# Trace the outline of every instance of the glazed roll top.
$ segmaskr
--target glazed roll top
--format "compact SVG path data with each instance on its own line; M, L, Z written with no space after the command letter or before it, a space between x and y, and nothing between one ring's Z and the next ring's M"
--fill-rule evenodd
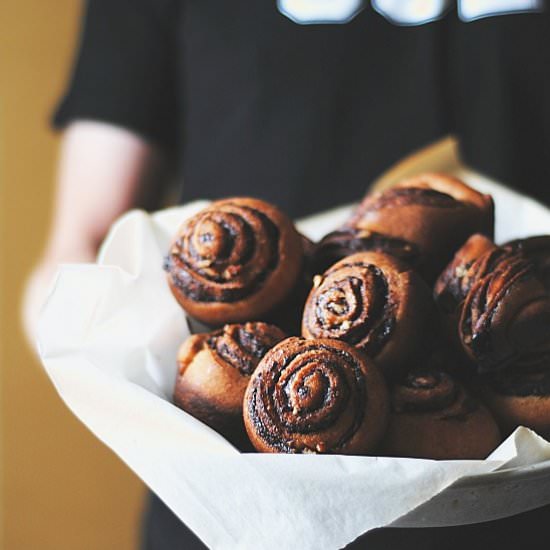
M494 222L494 205L491 197L477 192L459 180L446 175L429 173L421 175L401 182L388 190L370 195L366 197L349 223L351 227L373 231L389 237L399 239L418 249L420 257L416 265L428 282L433 282L452 257L454 253L472 233L482 233L492 238Z
M458 383L449 374L433 368L410 372L402 381L394 386L391 391L392 412L389 427L384 442L384 451L389 455L439 459L484 458L500 443L500 434L496 423L491 414Z
M432 305L429 290L422 279L405 264L386 254L374 252L365 252L350 256L337 263L323 275L316 278L305 307L302 325L302 335L307 338L335 338L357 347L376 360L377 364L388 376L399 370L403 362L421 346Z
M221 329L210 333L193 335L184 342L178 354L178 373L174 393L174 403L178 406L217 430L233 442L239 444L246 440L242 418L242 404L245 391L251 374L267 351L287 336L277 327L260 322L256 323L250 322L242 325L236 324L225 326Z
M165 261L165 267L172 292L182 307L193 317L209 325L221 325L225 323L263 319L290 294L297 283L303 267L303 241L290 220L274 206L256 199L242 198L233 198L214 202L182 225Z
M244 415L246 428L250 439L256 449L263 452L364 454L372 451L380 439L386 427L388 411L388 397L385 382L374 364L359 351L343 342L328 339L306 340L294 337L281 342L266 354L251 378L244 400Z

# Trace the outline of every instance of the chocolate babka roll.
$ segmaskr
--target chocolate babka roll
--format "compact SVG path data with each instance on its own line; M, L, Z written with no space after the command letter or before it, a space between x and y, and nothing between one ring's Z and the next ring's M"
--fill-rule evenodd
M416 458L445 459L484 459L502 442L498 426L491 413L462 386L447 373L440 370L428 369L411 372L399 383L390 389L391 414L388 429L384 438L382 452L386 455Z
M542 236L535 236L523 239L514 240L504 244L503 247L512 251L520 252L522 255L534 263L537 275L542 281L546 288L550 290L550 235L544 235Z
M550 362L546 369L533 372L525 372L522 368L497 373L482 378L480 385L480 392L486 404L492 411L502 430L503 434L507 435L519 426L525 426L532 429L545 438L550 440Z
M457 368L451 372L461 379L471 378L476 373L477 367L464 352L458 329L462 304L466 297L475 279L476 260L486 252L496 249L496 245L488 238L480 234L474 234L466 242L456 253L453 259L437 280L434 289L434 298L437 305L439 330L439 334L442 341L455 350L454 356Z
M404 261L412 267L416 267L420 260L420 252L416 244L364 229L352 227L343 227L326 235L315 247L311 262L313 272L317 274L325 271L331 266L342 259L355 253L371 251L386 253Z
M485 373L505 368L513 364L524 369L537 369L550 363L550 294L537 276L534 264L516 252L499 247L486 252L475 261L470 268L471 278L466 296L460 307L460 316L458 324L458 333L464 350L477 367L479 373Z
M459 342L477 372L482 373L502 369L513 364L535 370L550 361L550 292L544 285L540 276L540 268L517 246L498 247L482 236L476 235L468 240L439 278L435 286L435 298L440 310L445 315L450 337Z
M310 340L293 337L280 342L266 354L253 374L246 391L243 408L245 425L251 442L260 452L303 453L363 454L372 452L381 438L386 427L388 412L388 395L384 379L374 364L358 350L340 341L326 339Z
M260 323L253 323L226 325L221 329L210 333L193 335L187 339L181 347L178 354L178 372L174 392L174 403L179 407L205 423L223 435L239 448L246 448L247 437L244 428L242 412L243 397L252 372L269 349L287 336L276 326Z
M441 310L448 314L454 314L467 295L475 278L476 273L472 268L476 260L488 251L495 250L496 246L493 241L481 234L475 234L470 237L456 253L453 259L441 274L436 282L434 292L434 297ZM478 264L474 266L477 268Z
M404 263L386 254L375 252L365 252L350 256L337 263L321 276L316 277L313 287L306 302L302 324L302 336L309 338L329 338L338 339L359 348L375 360L386 376L394 376L411 358L422 345L425 332L433 307L429 289L421 278Z
M428 282L432 283L451 259L454 253L472 233L481 233L492 238L494 227L494 205L491 197L477 192L459 180L446 175L428 173L401 182L388 190L367 196L357 210L348 225L355 228L369 230L392 238L399 239L418 249L420 256L417 267Z
M165 261L165 265L171 290L180 304L189 315L210 326L219 326L225 323L269 319L269 313L286 299L300 282L303 265L303 245L302 238L290 220L274 206L259 200L248 198L232 198L215 202L185 222L180 229Z

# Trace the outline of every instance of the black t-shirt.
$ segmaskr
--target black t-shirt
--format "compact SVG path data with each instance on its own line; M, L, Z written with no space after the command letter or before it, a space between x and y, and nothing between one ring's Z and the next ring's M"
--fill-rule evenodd
M251 194L275 202L293 216L308 214L338 204L358 200L375 177L400 158L450 132L459 135L465 160L477 168L549 203L550 99L549 78L550 28L548 14L536 12L493 16L465 23L454 8L435 15L432 22L411 25L409 19L395 19L396 2L372 1L378 11L364 0L195 0L89 0L73 79L54 119L58 126L77 118L101 119L129 128L168 151L177 162L183 183L182 200ZM325 7L332 5L341 6L339 13Z
M478 0L462 0L458 9L450 2L417 2L416 15L413 0L241 0L88 0L76 64L68 90L54 117L58 128L75 119L103 120L133 130L168 153L176 162L183 182L182 200L249 194L275 202L292 216L305 215L335 205L358 200L375 177L405 155L451 132L459 136L465 160L480 170L550 203L550 97L549 78L550 29L548 13L526 8L522 14L490 14L497 3ZM403 549L517 547L536 548L538 537L548 535L549 507L511 520L464 528L376 531L352 547ZM152 496L142 543L147 550L203 547L159 500ZM542 2L516 0L499 2L508 5L543 6ZM422 14L421 6L451 6L432 15ZM481 18L465 22L475 11Z

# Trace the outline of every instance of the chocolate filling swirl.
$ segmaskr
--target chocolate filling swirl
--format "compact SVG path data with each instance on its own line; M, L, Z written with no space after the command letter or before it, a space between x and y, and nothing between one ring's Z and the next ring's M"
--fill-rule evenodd
M339 452L354 436L361 425L369 397L367 393L364 367L356 355L342 349L342 344L333 347L328 340L316 341L291 338L280 343L265 356L250 382L245 399L246 412L257 437L273 451L289 453L311 452L330 453Z
M536 236L524 239L518 239L504 244L503 247L513 252L517 252L534 263L537 275L549 291L550 289L550 235L544 235L542 236Z
M471 267L471 284L463 304L459 326L459 331L464 348L477 363L480 372L487 372L503 368L512 363L533 368L547 364L550 359L550 343L548 336L550 329L550 295L537 277L533 263L517 252L503 248L497 248L482 255Z
M375 357L381 350L391 335L395 325L398 296L394 288L392 288L384 271L375 265L361 261L349 263L344 260L325 273L319 285L313 289L308 299L304 313L303 324L303 334L315 338L332 338L339 339L363 349L368 355Z
M185 224L165 260L164 268L170 275L175 286L189 299L199 302L223 302L230 303L242 300L255 293L272 271L277 267L279 260L279 230L267 215L254 208L229 201L222 201L196 215Z
M259 322L257 323L235 324L225 326L221 329L213 332L208 336L206 342L209 348L227 363L237 369L244 375L251 375L263 356L275 345L286 337L282 331L273 325Z
M493 251L497 248L492 241L483 235L475 234L470 237L462 247L458 250L453 259L437 280L434 291L434 296L440 308L446 313L454 313L459 305L466 297L479 271L487 272L495 255L486 255L484 264L475 261L489 251Z

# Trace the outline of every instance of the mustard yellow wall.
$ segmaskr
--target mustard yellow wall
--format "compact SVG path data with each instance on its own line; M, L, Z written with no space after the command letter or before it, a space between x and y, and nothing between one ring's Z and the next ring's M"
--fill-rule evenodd
M0 196L1 250L0 254L1 284L0 373L2 504L2 523L0 548L8 550L78 550L129 549L137 547L137 528L143 488L135 476L105 447L94 438L67 410L25 344L18 323L18 307L25 276L41 249L49 218L58 140L48 129L47 118L63 86L77 37L78 19L81 3L77 0L0 0Z

